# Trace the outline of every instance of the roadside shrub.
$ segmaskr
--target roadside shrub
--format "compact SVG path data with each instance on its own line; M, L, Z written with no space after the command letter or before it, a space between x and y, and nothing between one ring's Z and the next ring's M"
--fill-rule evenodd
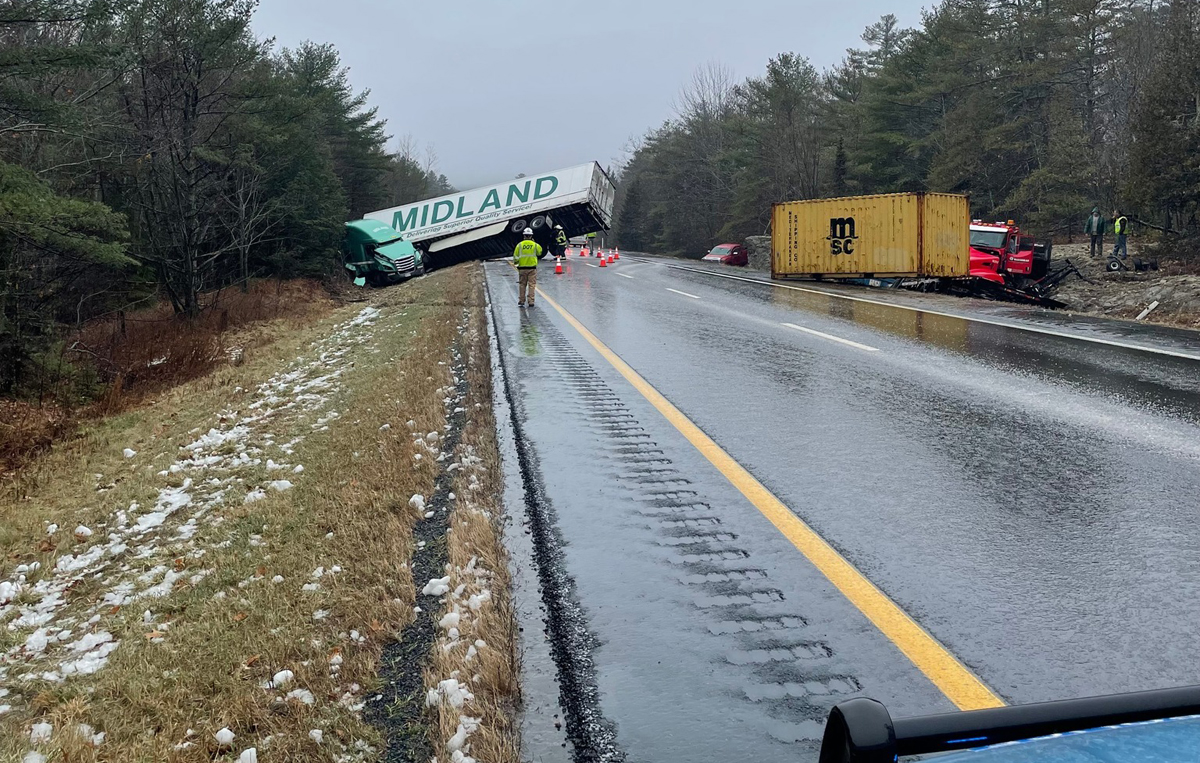
M1157 257L1160 261L1160 269L1167 275L1200 275L1200 236L1166 236L1152 251L1151 256Z
M232 288L205 294L200 317L191 320L175 315L168 302L141 311L113 313L91 321L27 360L33 371L19 392L20 400L0 400L0 471L13 471L73 429L79 416L111 414L127 408L148 396L206 374L242 351L243 346L254 338L244 332L257 324L280 319L297 324L309 321L331 305L330 293L316 280L263 280L249 283L248 289Z
M253 281L246 290L232 288L206 294L200 317L190 320L174 314L168 303L135 313L110 315L87 324L70 341L68 350L93 366L107 389L102 405L106 413L111 413L147 395L204 375L228 358L228 352L238 341L233 338L237 331L259 323L281 319L302 320L330 301L320 282L308 280L282 281Z
M68 411L58 405L48 404L41 405L20 401L0 400L0 473L11 472L19 468L30 458L48 449L53 442L73 431L75 423Z

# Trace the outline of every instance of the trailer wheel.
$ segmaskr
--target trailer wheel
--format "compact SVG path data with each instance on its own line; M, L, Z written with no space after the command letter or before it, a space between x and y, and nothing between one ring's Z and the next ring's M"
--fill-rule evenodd
M514 221L510 227L511 232L517 234L522 234L523 230L528 227L524 219L520 219L515 221Z
M543 216L536 216L530 220L529 227L536 231L548 225L547 219Z
M1123 266L1119 260L1114 258L1110 258L1107 262L1106 267L1107 272L1117 272L1121 270Z

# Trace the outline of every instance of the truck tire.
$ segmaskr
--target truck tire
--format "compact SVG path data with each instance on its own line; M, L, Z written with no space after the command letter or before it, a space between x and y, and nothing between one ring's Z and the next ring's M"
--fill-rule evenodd
M521 235L526 227L529 227L524 219L520 219L513 222L510 227L510 232Z
M1122 263L1118 259L1114 258L1110 258L1106 264L1106 270L1109 272L1117 272L1123 269Z
M541 229L548 226L547 218L543 216L536 216L531 219L528 226L536 232Z

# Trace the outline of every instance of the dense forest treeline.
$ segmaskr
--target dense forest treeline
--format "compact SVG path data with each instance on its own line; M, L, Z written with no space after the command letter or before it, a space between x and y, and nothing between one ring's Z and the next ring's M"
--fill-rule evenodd
M312 43L280 51L251 32L252 0L8 0L0 6L0 373L0 395L21 395L50 362L61 364L66 331L98 315L165 298L180 316L195 317L204 309L204 294L263 275L320 276L336 266L343 221L368 211L449 191L430 154L419 156L411 138L389 152L384 123L351 86L334 47Z
M840 195L925 190L970 194L974 214L996 219L1017 219L1041 234L1079 233L1084 216L1097 204L1107 214L1117 205L1150 225L1193 236L1200 226L1200 4L1198 0L944 0L914 29L903 29L890 14L864 31L865 49L850 49L841 63L822 73L801 56L785 52L768 61L765 75L737 83L719 64L701 68L681 95L672 118L636 143L621 174L616 228L623 248L699 253L717 242L767 232L773 202Z

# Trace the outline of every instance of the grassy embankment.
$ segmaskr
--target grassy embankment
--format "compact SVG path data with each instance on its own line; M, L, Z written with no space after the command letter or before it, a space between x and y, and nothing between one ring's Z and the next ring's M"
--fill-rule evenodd
M246 291L231 287L204 295L200 317L182 322L166 302L136 311L116 313L90 321L49 346L32 360L34 368L25 375L30 377L12 398L0 400L0 481L7 482L28 463L47 450L68 440L81 423L138 406L145 399L212 372L221 365L239 363L246 355L329 314L336 305L324 285L314 280L263 280L250 283Z
M495 445L480 270L468 265L370 295L370 307L346 307L260 347L239 366L226 365L125 412L92 422L71 442L27 467L0 505L0 696L0 760L22 760L32 751L48 760L92 761L323 760L373 760L429 752L445 760L516 761L510 717L517 691L506 570L498 535L499 468ZM423 617L438 639L427 652L383 663L416 636ZM447 560L445 591L411 573L431 560ZM421 670L419 691L396 692L397 678Z

